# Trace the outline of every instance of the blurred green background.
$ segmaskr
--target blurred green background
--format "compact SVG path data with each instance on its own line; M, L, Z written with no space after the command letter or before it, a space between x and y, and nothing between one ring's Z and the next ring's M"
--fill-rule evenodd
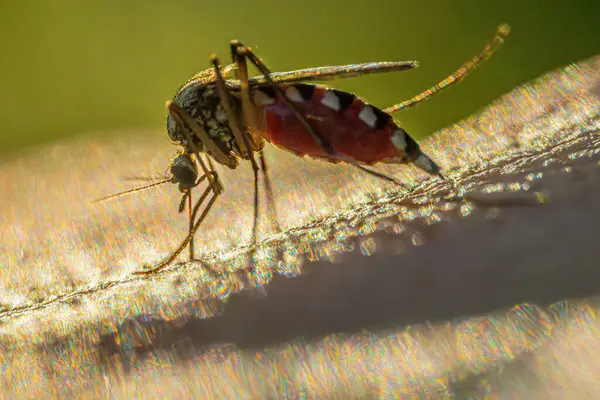
M288 70L316 66L383 60L420 60L420 68L414 71L334 81L334 86L355 92L372 103L383 107L412 96L445 76L481 49L500 23L509 23L513 29L511 37L495 55L463 83L419 107L396 115L406 129L418 139L471 113L512 88L549 70L600 53L600 2L596 0L505 0L356 1L352 0L254 1L200 1L184 0L160 1L23 0L0 4L1 57L0 158L31 144L86 133L106 134L122 128L163 129L166 114L164 104L187 78L208 66L208 54L215 51L226 61L229 40L236 38L253 47L273 70Z

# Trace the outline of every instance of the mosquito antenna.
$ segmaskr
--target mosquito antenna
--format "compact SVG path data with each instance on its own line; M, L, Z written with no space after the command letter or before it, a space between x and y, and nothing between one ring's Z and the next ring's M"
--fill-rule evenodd
M368 174L385 180L393 183L401 187L406 188L406 185L400 182L392 177L380 172L371 169L357 163L351 163L351 166L352 165L359 169Z
M145 190L165 183L170 182L170 179L163 179L163 180L156 182L140 187L112 194L92 201L92 203L96 203L100 202L119 197L133 193Z
M210 171L215 171L215 170L211 157L207 157L207 161Z
M490 57L501 45L509 34L511 29L509 25L503 24L498 27L494 38L485 45L484 49L470 60L466 62L456 71L432 87L410 99L386 108L383 111L390 114L408 108L413 107L422 102L427 100L436 94L461 81L467 76L484 61Z

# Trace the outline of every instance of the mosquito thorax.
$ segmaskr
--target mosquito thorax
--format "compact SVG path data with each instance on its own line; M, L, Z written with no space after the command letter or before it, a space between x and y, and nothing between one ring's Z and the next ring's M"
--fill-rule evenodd
M237 148L227 115L221 103L214 84L207 84L195 82L191 82L182 87L172 101L182 108L194 118L224 153L228 153L233 152L239 155L239 149ZM174 142L185 146L186 142L184 132L173 116L169 115L167 121L167 129L169 138ZM197 146L203 151L202 144L198 138L194 138Z
M170 167L171 179L171 183L178 183L179 191L181 192L185 192L195 186L198 177L198 173L196 165L189 155L179 154L173 159Z

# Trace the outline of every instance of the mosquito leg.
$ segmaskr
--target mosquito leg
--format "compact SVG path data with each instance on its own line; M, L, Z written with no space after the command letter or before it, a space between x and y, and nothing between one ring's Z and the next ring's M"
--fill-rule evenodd
M188 233L190 232L194 224L195 216L192 212L192 193L193 187L197 186L206 179L210 179L212 172L209 174L206 173L199 178L194 184L194 185L185 191L181 199L178 210L181 214L186 207L186 203L188 206L188 214L189 226ZM194 238L192 238L189 244L189 261L195 261L194 248ZM216 177L213 175L212 180L218 185L217 189L222 192L222 187L218 181L216 181ZM211 170L214 170L213 166L209 162ZM206 167L202 169L206 171ZM215 189L213 186L213 192ZM210 157L208 160L210 161Z
M260 150L259 156L262 172L263 170L265 190L267 197L267 212L269 221L272 225L277 234L282 232L275 204L275 198L273 192L273 188L271 183L271 179L264 152ZM275 259L279 263L284 264L285 250L284 246L278 245L275 250L276 252ZM291 246L297 248L296 239L290 236ZM279 265L276 265L275 270L279 272Z
M218 94L228 116L228 119L234 133L234 137L238 145L250 160L252 165L254 176L254 204L252 236L252 244L255 245L257 234L259 200L258 191L259 168L254 156L253 149L258 148L258 144L249 140L250 135L246 134L246 129L233 110L231 95L227 89L220 71L218 60L215 55L210 58L217 77L216 84ZM236 58L234 61L237 66L237 76L241 83L242 110L246 121L251 130L257 130L254 115L253 105L250 101L250 96L248 82L247 66Z
M510 27L507 25L502 25L497 28L496 36L491 41L487 43L482 51L464 64L456 71L432 87L410 99L391 106L383 110L385 113L393 113L408 108L413 107L427 100L436 94L461 81L467 76L484 61L490 57L500 46L504 40L510 33Z
M188 212L189 228L188 232L192 230L194 220L192 217L192 189L190 188L183 195L178 208L179 213L183 212L187 204L188 206ZM189 255L190 261L194 261L194 240L192 239L189 245L189 250L190 254Z
M208 179L209 183L209 189L211 189L215 195L221 194L223 190L223 187L218 178L217 174L214 170L212 163L208 157L209 170L204 163L202 158L198 157L197 161L205 172L203 176L198 179L194 186L199 185L204 179ZM188 192L189 226L188 237L190 237L189 246L189 262L194 261L195 257L194 254L194 235L193 228L197 213L200 206L204 200L202 197L200 202L199 200L192 211L192 188L190 188Z
M202 160L203 159L200 159L201 167L202 167L204 171L209 171L211 172L206 172L207 175L202 176L199 180L195 185L196 186L200 183L206 178L208 178L210 183L211 182L215 182L218 189L220 193L224 190L223 186L220 182L220 181L216 172L212 161L210 157L207 157L208 169L207 167L203 165ZM209 180L212 179L212 181Z
M192 230L194 225L194 220L192 217L192 190L190 187L189 191L188 200L188 206L189 214L188 212L189 220L189 227L188 236L191 235ZM188 248L189 248L189 260L190 262L194 261L195 257L194 252L194 239L193 234L190 240Z
M254 177L253 223L251 237L252 249L250 253L251 260L249 269L254 271L254 252L256 247L259 205L259 194L258 190L259 172L259 168L254 156L254 150L261 148L260 143L255 138L251 136L243 123L238 117L233 104L233 100L224 80L218 59L215 55L211 55L211 61L216 77L215 84L220 101L227 115L230 126L236 142L241 151L243 158L249 159L252 165ZM256 124L254 118L254 107L250 101L250 97L248 83L247 69L245 64L241 65L236 62L237 69L236 73L241 81L242 105L242 110L250 130L256 130Z
M231 53L233 61L237 66L237 77L240 83L240 87L242 107L242 112L249 132L260 132L256 118L256 112L255 107L251 100L249 84L248 69L245 56L239 52L238 42L231 42ZM255 257L257 237L259 209L259 170L257 166L254 170L254 199L253 220L251 250L249 254L250 258L249 272L253 272L255 265ZM269 218L273 221L273 198L271 185L263 155L262 146L262 142L257 142L252 150L260 151L260 160L266 187L268 199L267 207L268 207ZM255 162L253 156L252 161Z
M254 184L253 219L253 223L251 235L251 239L253 248L252 252L254 252L256 246L257 238L258 221L259 211L259 171L254 169ZM252 270L254 266L254 261L252 264Z
M220 70L219 61L214 53L211 57L211 63L216 75L216 86L218 95L228 118L229 124L233 133L234 138L240 149L243 157L251 160L254 169L258 168L252 153L252 148L257 146L255 143L252 147L248 139L248 136L244 134L245 128L239 120L234 109L232 97L226 86L223 76Z
M154 268L147 270L133 272L137 275L149 275L154 274L165 268L169 265L182 253L186 246L190 243L198 229L218 197L220 193L214 193L211 186L208 186L197 201L191 216L194 217L197 211L211 193L212 191L212 196L206 205L203 211L184 240L172 254L168 259L155 266Z
M357 164L353 164L355 167L370 175L377 177L392 183L403 188L407 187L406 186L405 184L386 174L370 169L367 167L363 165Z
M198 138L207 150L211 152L211 155L227 166L234 162L238 165L234 157L222 152L208 136L202 127L183 109L173 102L169 102L167 107L177 122L182 126L187 145L196 158L196 162L200 165L204 173L203 177L197 182L198 185L204 178L208 179L209 185L197 202L196 209L203 203L212 190L213 196L208 203L200 218L195 222L195 214L192 210L190 220L190 228L186 237L182 245L175 250L169 258L152 269L145 271L140 271L139 274L150 274L158 271L166 267L174 261L188 244L192 243L194 235L201 223L219 195L223 192L223 187L218 178L218 176L214 170L209 170L201 157L200 151L188 129ZM190 246L190 256L193 258L194 249L192 244ZM187 196L191 196L190 192Z
M207 196L206 191L211 188L207 188L200 198L199 199L194 206L193 210L191 212L191 218L194 222L200 209L200 208Z
M277 212L274 201L274 198L271 181L269 174L265 157L263 150L259 154L259 158L264 177L264 181L267 198L267 204L268 216L275 229L279 233L281 230L277 216Z

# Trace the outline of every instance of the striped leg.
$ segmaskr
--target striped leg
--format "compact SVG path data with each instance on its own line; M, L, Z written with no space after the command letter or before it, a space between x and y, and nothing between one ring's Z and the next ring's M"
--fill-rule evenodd
M262 170L267 198L267 206L268 218L274 226L276 231L280 231L274 200L271 182L263 150L264 142L263 138L252 137L252 132L259 132L260 129L256 120L256 116L255 107L251 99L247 64L244 56L238 52L237 42L232 42L231 47L231 55L234 63L237 67L237 77L240 83L242 110L247 128L248 135L243 136L249 141L253 140L255 144L251 148L259 152L260 170L254 165L254 214L252 233L252 249L250 253L250 270L253 270L255 261L254 256L256 250L257 232L259 209L259 176L258 172ZM254 163L254 157L250 158Z
M497 28L496 36L490 42L485 45L484 49L470 60L465 63L456 71L432 87L408 100L393 105L383 110L385 113L392 113L409 108L413 107L427 100L436 94L461 81L467 76L484 61L490 57L500 46L504 40L510 33L510 27L507 25L502 25Z

